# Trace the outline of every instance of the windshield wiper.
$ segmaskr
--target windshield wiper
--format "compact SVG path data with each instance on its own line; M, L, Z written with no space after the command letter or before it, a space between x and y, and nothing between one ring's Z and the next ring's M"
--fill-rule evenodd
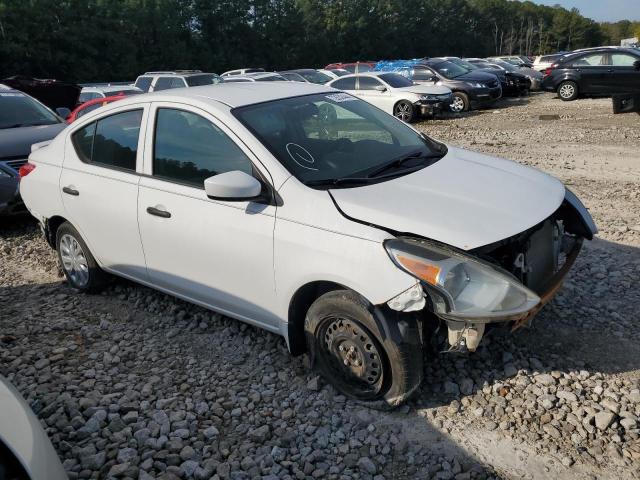
M438 159L443 157L445 153L424 154L422 150L418 150L396 158L384 164L370 172L369 173L366 178L373 178L378 177L383 173L389 170L401 167L404 164L414 159L429 160Z
M312 180L304 182L306 186L330 186L353 185L360 185L370 183L371 179L367 177L345 177L341 178L326 179L316 180Z

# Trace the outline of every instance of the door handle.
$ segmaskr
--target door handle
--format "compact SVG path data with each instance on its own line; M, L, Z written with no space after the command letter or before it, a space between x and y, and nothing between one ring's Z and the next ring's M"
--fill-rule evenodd
M62 190L65 193L74 196L79 196L79 191L74 189L70 187L65 186Z
M148 207L146 210L149 214L160 217L165 218L171 218L171 213L167 211L159 209L155 207Z

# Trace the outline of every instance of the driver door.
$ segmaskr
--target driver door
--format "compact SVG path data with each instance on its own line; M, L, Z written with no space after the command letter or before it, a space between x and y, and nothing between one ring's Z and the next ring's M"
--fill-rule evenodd
M204 190L204 179L217 174L237 170L253 175L256 171L256 159L228 128L206 112L194 107L169 103L153 103L145 153L145 176L141 177L138 202L138 220L149 279L154 286L192 301L271 330L277 329L278 320L268 309L274 298L273 237L276 207L247 201L222 201L209 199ZM261 168L262 175L268 178L268 172Z

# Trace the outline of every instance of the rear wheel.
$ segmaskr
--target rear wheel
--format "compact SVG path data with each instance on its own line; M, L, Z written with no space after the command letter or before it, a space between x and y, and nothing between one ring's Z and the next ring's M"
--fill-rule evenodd
M398 118L407 123L411 123L413 121L415 116L414 107L409 101L403 100L399 102L394 106L394 115Z
M564 101L570 101L575 100L578 96L578 87L576 83L572 81L563 81L558 87L558 96Z
M56 233L56 245L59 258L62 269L70 285L80 291L91 292L97 291L105 285L108 279L107 274L101 270L86 244L75 228L70 223L65 222L58 229Z
M305 335L312 366L317 369L323 378L343 394L355 399L368 402L378 401L379 406L398 406L419 386L422 375L422 348L415 345L400 345L389 338L383 338L368 303L359 295L350 291L334 291L326 294L317 299L310 308L305 319Z
M453 100L450 106L451 111L455 113L459 113L464 112L469 110L469 101L468 97L465 93L461 92L453 92Z

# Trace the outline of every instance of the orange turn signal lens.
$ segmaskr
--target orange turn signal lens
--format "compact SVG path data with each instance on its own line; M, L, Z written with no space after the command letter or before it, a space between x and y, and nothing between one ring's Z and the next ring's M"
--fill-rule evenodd
M437 285L438 281L437 280L441 271L440 267L426 263L422 261L402 255L397 255L396 258L400 264L419 278L432 285Z

